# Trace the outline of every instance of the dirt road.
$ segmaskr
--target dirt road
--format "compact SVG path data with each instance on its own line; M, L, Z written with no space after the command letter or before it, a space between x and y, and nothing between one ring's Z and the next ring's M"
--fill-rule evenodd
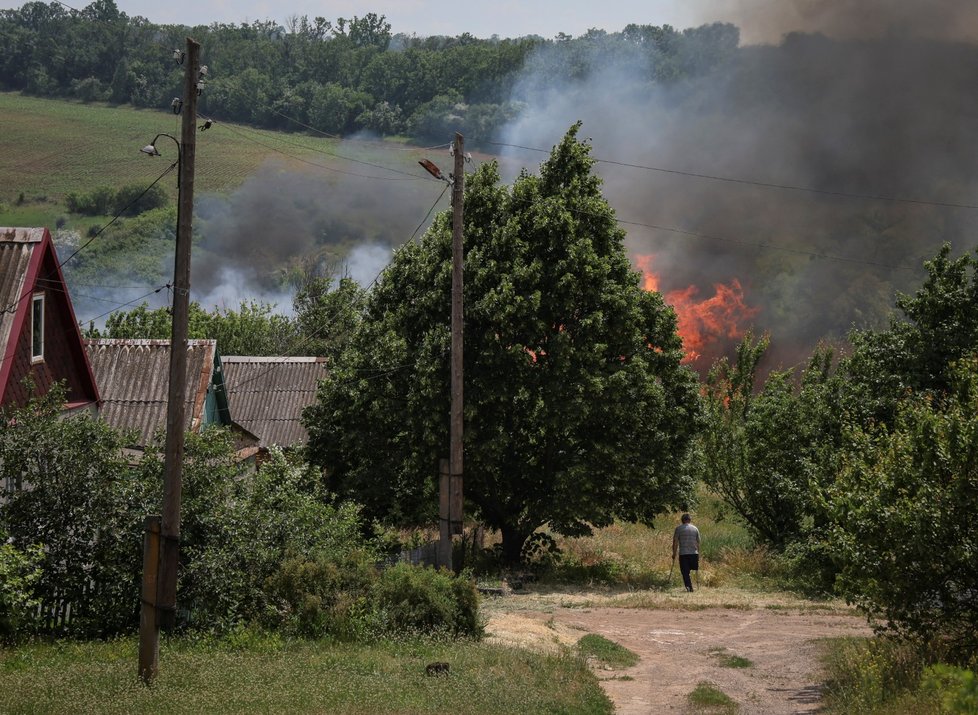
M811 610L768 603L730 607L707 606L701 609L691 601L678 609L673 603L668 608L626 608L603 606L600 599L592 606L562 607L568 600L562 597L550 606L527 600L522 608L517 603L489 610L488 632L493 640L534 648L550 649L573 645L585 633L597 633L632 650L642 658L635 667L617 671L596 670L618 713L633 715L692 712L686 696L701 682L709 682L738 703L740 713L772 715L819 712L821 679L818 640L827 637L870 634L864 619L844 609ZM729 657L735 656L750 662L738 661L742 667L730 667Z

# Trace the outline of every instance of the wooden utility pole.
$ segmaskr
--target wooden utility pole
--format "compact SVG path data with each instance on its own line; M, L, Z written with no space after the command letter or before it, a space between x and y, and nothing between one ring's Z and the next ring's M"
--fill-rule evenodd
M158 604L158 622L161 627L171 628L175 621L176 588L179 551L182 478L186 423L186 377L189 304L197 100L200 64L199 59L200 44L187 37L185 86L181 138L181 159L179 175L178 222L176 239L173 290L172 323L164 464L164 486L162 532L162 547Z
M143 628L140 637L140 676L149 683L158 671L159 629L173 627L175 621L177 573L179 556L182 473L185 438L187 343L188 332L191 252L198 83L200 79L200 44L188 36L185 57L185 77L181 140L178 144L178 209L173 286L172 324L166 428L162 516L158 539L159 551L157 589L155 597L155 627L146 633L147 643L143 642ZM149 580L144 572L144 585ZM154 540L147 537L147 544ZM151 660L144 663L144 656Z
M161 516L146 516L144 523L144 545L139 634L139 676L147 685L153 681L158 671L159 639L156 611L156 604L158 585L158 574L160 551L159 544L160 540Z
M464 204L464 137L456 132L453 145L454 165L452 196L452 272L451 313L451 391L449 472L448 479L441 478L442 490L447 488L448 494L442 493L441 503L448 502L447 513L441 513L439 563L447 568L452 569L452 534L461 533L462 513L463 438L463 234Z

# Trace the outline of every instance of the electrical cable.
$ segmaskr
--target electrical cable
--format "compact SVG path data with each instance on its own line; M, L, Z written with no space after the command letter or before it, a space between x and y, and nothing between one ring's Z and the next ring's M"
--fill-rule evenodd
M631 163L595 157L594 162L649 171L729 183L749 185L758 187L864 200L964 209L978 209L978 204L970 204L919 199L873 194L817 189L817 188L714 175ZM515 148L530 151L550 154L551 150L514 144L497 142L486 142L490 145Z

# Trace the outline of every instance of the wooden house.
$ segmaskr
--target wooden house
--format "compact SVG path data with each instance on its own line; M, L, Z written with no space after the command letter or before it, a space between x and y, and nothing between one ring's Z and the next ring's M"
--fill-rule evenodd
M33 394L45 394L55 382L63 381L66 387L67 411L98 410L99 391L84 348L80 332L49 231L45 228L0 228L0 361L0 406L23 406Z

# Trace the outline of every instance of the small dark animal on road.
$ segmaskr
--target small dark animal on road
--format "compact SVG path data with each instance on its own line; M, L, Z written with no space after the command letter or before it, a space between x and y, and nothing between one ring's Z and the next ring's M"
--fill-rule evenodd
M446 662L435 662L427 665L425 669L427 676L436 676L443 675L448 676L450 672L450 665Z

